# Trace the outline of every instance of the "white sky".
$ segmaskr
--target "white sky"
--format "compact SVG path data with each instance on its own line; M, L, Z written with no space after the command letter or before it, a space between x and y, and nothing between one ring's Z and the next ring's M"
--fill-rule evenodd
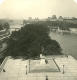
M74 0L4 0L2 3L2 0L0 0L0 18L14 18L12 19L16 18L19 19L28 17L32 17L35 18L33 17L45 18L49 16L52 16L54 14L58 16L60 16L60 15L64 17L66 16L67 17L77 17L77 2L76 4Z

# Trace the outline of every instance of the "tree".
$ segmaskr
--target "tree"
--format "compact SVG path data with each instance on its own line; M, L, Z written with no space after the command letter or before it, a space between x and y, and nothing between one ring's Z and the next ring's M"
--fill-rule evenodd
M9 55L14 57L17 56L27 56L25 57L30 58L39 57L40 53L41 53L45 55L50 55L55 54L53 55L59 54L63 54L61 52L61 48L59 44L54 40L51 40L49 36L48 37L49 32L49 28L43 24L35 23L37 24L30 24L26 25L23 27L18 31L13 32L8 41L7 54L5 55ZM42 48L41 50L42 46L44 48L44 52L42 53Z
M1 23L0 26L0 30L3 30L3 27Z

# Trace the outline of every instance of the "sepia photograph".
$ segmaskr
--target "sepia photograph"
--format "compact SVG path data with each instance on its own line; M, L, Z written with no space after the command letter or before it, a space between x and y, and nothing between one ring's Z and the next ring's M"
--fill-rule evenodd
M0 80L77 80L77 0L0 0Z

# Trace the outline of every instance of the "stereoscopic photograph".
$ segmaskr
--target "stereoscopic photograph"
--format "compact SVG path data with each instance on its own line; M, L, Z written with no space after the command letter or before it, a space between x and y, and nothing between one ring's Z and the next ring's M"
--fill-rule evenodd
M77 80L77 0L0 0L0 80Z

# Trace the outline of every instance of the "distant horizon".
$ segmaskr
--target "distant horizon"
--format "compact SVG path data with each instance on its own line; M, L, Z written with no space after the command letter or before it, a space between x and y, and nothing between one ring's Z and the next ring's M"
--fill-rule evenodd
M46 17L45 18L33 17L30 16L30 17L23 18L5 18L7 17L3 18L0 18L0 20L3 19L8 20L6 19L11 20L19 20L26 19L27 20L31 17L32 19L38 18L39 19L47 19L49 17L53 18L51 17L54 15ZM73 18L77 18L77 17L71 16L72 17L66 16L63 17L62 15L63 18L68 18L69 19ZM61 15L60 16L56 16L57 18L58 19Z

